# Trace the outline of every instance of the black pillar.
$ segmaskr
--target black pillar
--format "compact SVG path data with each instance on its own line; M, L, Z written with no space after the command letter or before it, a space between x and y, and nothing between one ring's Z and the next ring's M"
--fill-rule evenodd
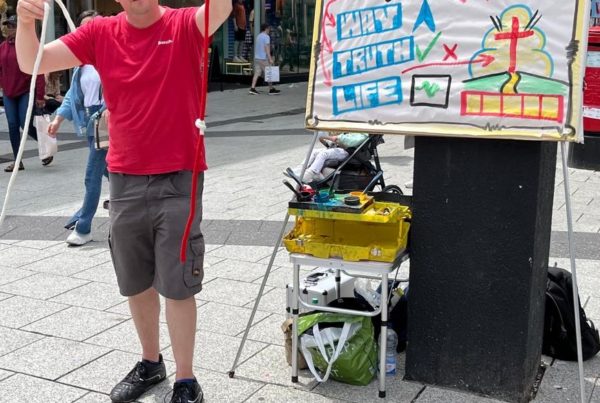
M406 359L406 379L479 393L516 402L527 402L540 364L547 262L549 253L557 144L548 142L417 137L415 150L409 305L409 340Z

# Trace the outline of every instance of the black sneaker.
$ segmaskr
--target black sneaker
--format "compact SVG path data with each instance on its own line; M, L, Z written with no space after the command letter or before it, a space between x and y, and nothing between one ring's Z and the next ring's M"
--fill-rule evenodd
M261 93L254 88L250 88L249 90L249 94L253 95L257 95Z
M281 91L274 88L272 88L270 89L268 94L271 95L277 95L281 93Z
M111 402L118 403L133 402L139 397L153 386L166 378L166 369L164 364L162 355L160 354L159 363L155 364L141 361L137 363L133 369L126 375L124 379L113 388L110 394Z
M198 382L194 380L193 382L175 382L173 389L173 394L170 403L199 403L203 402L203 391Z

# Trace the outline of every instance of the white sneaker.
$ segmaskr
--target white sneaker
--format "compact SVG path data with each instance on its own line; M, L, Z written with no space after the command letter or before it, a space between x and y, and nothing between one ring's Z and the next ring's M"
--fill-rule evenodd
M308 183L321 180L325 178L324 177L321 173L316 173L312 171L309 169L307 169L304 174L304 176L302 180L304 183Z
M75 230L73 230L73 231L68 237L66 240L66 243L73 246L80 246L84 245L89 242L92 241L92 236L91 232L87 234L83 234L79 233Z
M243 57L239 57L240 61L244 63L248 63L248 60Z
M405 187L408 189L412 189L413 187L413 181L410 181L405 183Z
M239 57L235 56L234 55L233 62L237 63L241 63L243 62Z

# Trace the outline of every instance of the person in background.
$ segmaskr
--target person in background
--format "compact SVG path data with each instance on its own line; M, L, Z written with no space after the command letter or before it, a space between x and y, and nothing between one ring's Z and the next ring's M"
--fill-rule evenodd
M62 72L53 72L45 75L46 84L44 97L45 101L44 114L53 114L60 106L63 100L63 96L61 94L61 80Z
M261 24L261 33L257 36L254 57L254 75L252 81L251 87L248 94L257 95L261 93L255 89L259 77L264 75L266 67L273 65L273 59L271 55L270 44L270 35L269 37L270 27L267 23ZM281 94L279 90L273 87L272 83L269 81L269 95L276 95Z
M0 86L3 91L3 99L6 117L8 122L9 134L12 149L15 160L19 150L21 138L21 133L20 129L24 128L29 98L31 75L21 72L17 60L15 45L15 39L17 24L17 16L11 16L3 23L7 31L7 39L0 44ZM36 97L35 106L43 108L45 104L44 97L45 85L44 74L37 76L36 83ZM37 141L37 133L32 120L28 132L29 136ZM46 166L53 161L53 156L42 160L42 165ZM3 170L10 173L17 167L12 163ZM18 169L23 170L25 165L21 162Z
M342 161L349 156L348 148L355 148L361 145L364 141L368 139L368 134L364 133L343 133L334 135L322 134L319 137L320 142L328 148L322 149L314 150L311 155L306 165L306 169L304 174L303 181L307 183L314 181L323 179L322 170L325 165L326 161ZM292 169L293 173L299 178L304 164L304 162ZM284 171L284 175L289 176L288 172Z
M236 0L233 9L234 37L234 56L233 61L246 63L249 61L242 57L242 51L245 41L247 25L246 16L246 10L244 4L244 0Z
M107 151L95 149L93 127L94 129L94 119L90 119L104 107L102 96L100 77L92 65L84 65L74 70L71 86L49 127L49 134L54 138L64 119L73 121L76 133L87 138L88 147L89 151L85 175L85 193L82 207L67 221L65 228L73 230L66 240L67 245L80 246L92 241L91 224L99 203L102 185L102 176L108 176L106 160ZM77 19L77 26L81 27L88 23L99 14L94 10L88 10L81 13Z

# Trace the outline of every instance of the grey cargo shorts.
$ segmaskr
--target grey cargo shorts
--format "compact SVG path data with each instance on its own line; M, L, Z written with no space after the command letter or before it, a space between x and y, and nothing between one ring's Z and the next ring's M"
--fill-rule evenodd
M179 258L181 241L189 212L192 172L188 171L181 171L172 173L155 175L142 175L110 174L110 203L109 212L111 226L109 236L109 246L121 294L125 296L133 296L153 287L164 297L179 300L185 299L201 291L204 273L203 268L203 261L205 246L200 227L202 211L203 172L198 177L196 214L188 243L186 263L181 263Z

